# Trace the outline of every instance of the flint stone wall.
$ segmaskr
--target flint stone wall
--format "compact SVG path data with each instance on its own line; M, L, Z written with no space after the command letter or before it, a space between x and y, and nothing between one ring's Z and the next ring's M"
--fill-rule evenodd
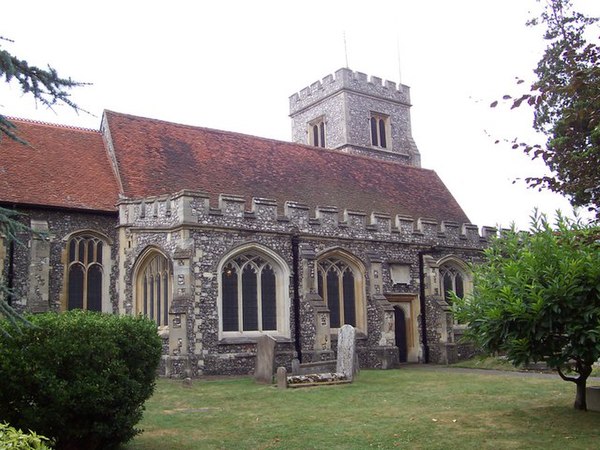
M373 257L382 262L382 293L399 291L419 294L418 255L424 248L445 246L447 253L459 254L470 262L486 245L491 229L484 229L481 236L476 226L433 222L425 220L348 211L341 212L328 206L311 212L303 205L288 201L283 207L268 199L254 199L248 206L242 197L222 195L217 206L211 206L207 195L199 192L184 191L172 196L123 200L120 205L120 223L134 244L126 253L126 286L132 286L132 268L140 254L149 246L156 247L172 258L180 245L188 245L190 254L191 297L189 301L188 346L184 351L189 357L192 374L252 374L255 368L256 338L219 339L218 298L218 265L229 252L242 245L251 244L264 247L275 253L286 263L291 275L293 264L291 236L297 235L304 253L318 255L333 249L343 250L357 258L364 269L367 331L357 333L356 346L360 367L382 367L382 353L398 351L395 346L381 347L381 314L375 301L369 268ZM315 350L314 304L310 300L316 294L300 291L300 336L304 362L330 357L336 350L337 342L332 332L331 349L321 354ZM277 337L275 364L291 370L291 361L295 355L294 338L293 287L290 279L289 287L290 309L289 315L290 337ZM389 261L402 261L410 265L411 281L407 286L393 286L389 274ZM435 323L441 313L438 305L428 299L428 322ZM431 350L440 338L430 333L429 337ZM130 288L126 295L126 303L130 306L133 300ZM306 273L300 272L299 286L304 286Z

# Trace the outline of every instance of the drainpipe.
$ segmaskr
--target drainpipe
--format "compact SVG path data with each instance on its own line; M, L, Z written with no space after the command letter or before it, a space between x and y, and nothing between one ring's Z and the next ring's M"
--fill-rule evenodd
M300 323L300 302L299 269L299 237L296 233L291 236L292 252L293 259L292 263L293 277L293 302L294 324L294 344L297 357L300 363L302 363L301 336Z
M8 264L7 283L8 293L7 297L7 301L8 305L12 305L13 301L14 273L15 273L14 264L14 257L15 249L14 240L9 240L9 255Z
M429 364L429 349L427 337L426 303L425 300L425 284L424 261L424 255L431 250L418 251L419 263L420 300L421 318L422 340L423 345L424 355L424 362Z

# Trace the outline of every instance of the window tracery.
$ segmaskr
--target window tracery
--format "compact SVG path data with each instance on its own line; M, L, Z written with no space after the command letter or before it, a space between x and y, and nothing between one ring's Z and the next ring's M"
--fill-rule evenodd
M158 326L168 326L168 316L171 296L172 276L172 270L169 262L165 256L157 251L152 251L152 254L146 256L140 268L137 273L137 312L155 321Z
M364 285L362 273L352 264L343 258L336 255L321 259L318 263L318 293L328 306L330 313L330 327L335 330L345 324L349 324L366 332L364 317Z
M465 277L463 272L455 266L450 264L446 264L440 267L440 282L441 280L443 298L448 304L452 304L450 296L450 292L454 292L460 298L464 297L465 291Z
M226 260L220 271L221 297L221 331L227 335L239 335L265 332L272 334L285 334L286 326L286 306L283 270L280 264L258 251L250 250L234 256Z
M67 265L66 269L67 279L66 283L67 289L67 298L66 305L67 309L82 309L94 311L102 311L104 276L104 253L109 251L108 244L98 237L90 234L79 234L71 237L67 244Z

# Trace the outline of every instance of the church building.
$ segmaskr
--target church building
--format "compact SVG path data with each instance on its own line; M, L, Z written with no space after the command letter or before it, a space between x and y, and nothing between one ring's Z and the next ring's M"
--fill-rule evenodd
M161 371L166 376L196 376L204 374L246 374L254 370L257 338L267 334L276 340L276 365L290 368L293 357L308 362L334 358L339 328L346 323L355 326L357 352L361 368L393 368L404 362L448 363L470 355L471 348L459 340L463 328L453 320L447 293L451 290L462 296L473 288L468 264L478 260L494 229L471 225L469 219L436 173L421 167L420 155L411 133L409 87L343 68L291 96L292 143L105 111L99 131L10 118L27 146L4 137L0 142L0 206L18 211L28 228L19 233L19 243L0 238L0 278L13 292L8 300L17 311L40 312L79 308L115 314L142 314L155 320L164 344Z

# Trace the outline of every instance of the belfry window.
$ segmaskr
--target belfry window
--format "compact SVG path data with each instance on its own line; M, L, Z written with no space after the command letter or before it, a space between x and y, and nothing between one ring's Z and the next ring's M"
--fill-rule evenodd
M319 147L325 148L326 145L325 138L326 125L325 124L324 118L319 118L309 123L309 138L310 144L314 146Z
M379 114L371 114L370 122L371 134L371 140L372 146L377 147L384 148L388 148L389 142L389 117Z
M108 245L97 237L86 234L82 234L71 237L68 242L67 247L67 309L82 309L94 311L102 311L102 306L104 271L103 262L104 252L108 252Z
M138 272L137 279L137 312L155 321L158 326L168 326L168 317L171 293L172 277L171 267L166 257L157 251L152 251L152 253L145 258Z
M364 319L364 308L363 277L361 272L347 261L336 256L332 256L318 261L318 293L328 306L330 313L330 328L340 328L345 323L361 329L365 332Z
M272 334L280 334L286 331L287 308L284 296L285 291L284 278L280 264L258 251L251 250L237 255L229 259L223 264L220 272L221 302L220 314L221 320L221 331L226 335L231 336L264 332Z

